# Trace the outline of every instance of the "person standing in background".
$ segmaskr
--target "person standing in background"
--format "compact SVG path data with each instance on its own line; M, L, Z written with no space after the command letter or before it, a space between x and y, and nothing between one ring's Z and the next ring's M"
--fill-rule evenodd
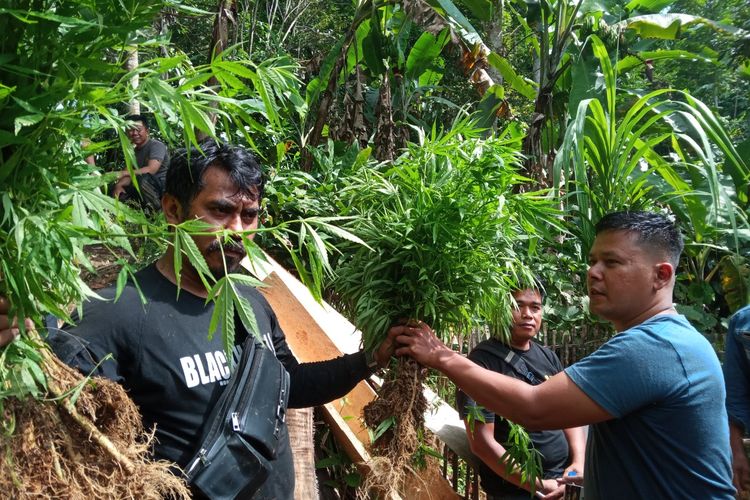
M729 421L732 456L733 482L739 496L750 494L750 466L744 446L743 439L750 426L750 359L750 306L746 306L734 314L730 319L728 331L726 336L724 362L723 367L727 392L726 405Z
M541 328L543 316L543 294L540 288L518 289L512 293L516 306L513 310L509 345L495 338L488 339L477 345L468 355L468 359L485 368L535 385L562 371L563 366L556 354L534 340ZM460 389L457 394L457 408L464 421L471 450L482 462L479 470L483 488L489 500L528 500L533 487L528 481L523 483L520 472L508 471L508 459L505 455L510 429L508 423L477 404ZM582 427L574 427L560 430L530 431L529 435L535 448L542 456L543 475L536 480L533 490L544 494L546 498L561 498L565 488L565 484L559 484L555 479L573 473L582 478L584 469L585 437ZM472 407L483 415L484 423L467 417Z

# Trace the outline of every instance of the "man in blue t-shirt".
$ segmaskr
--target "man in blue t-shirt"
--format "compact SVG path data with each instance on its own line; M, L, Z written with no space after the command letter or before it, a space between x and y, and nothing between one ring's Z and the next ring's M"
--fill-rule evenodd
M746 306L738 311L731 317L725 343L724 367L724 373L726 384L726 406L729 419L730 433L730 441L732 452L733 482L740 495L750 490L750 467L743 442L743 437L750 428L750 306Z
M479 404L529 429L557 429L591 424L586 451L584 489L586 499L695 498L734 499L724 383L721 367L711 344L674 309L672 300L676 269L683 246L682 238L675 225L662 215L645 212L617 212L603 217L596 226L597 235L589 255L588 287L591 312L613 323L618 333L594 353L541 384L535 386L484 369L443 345L425 324L397 327L392 333L402 345L395 353L412 356L422 364L441 370Z

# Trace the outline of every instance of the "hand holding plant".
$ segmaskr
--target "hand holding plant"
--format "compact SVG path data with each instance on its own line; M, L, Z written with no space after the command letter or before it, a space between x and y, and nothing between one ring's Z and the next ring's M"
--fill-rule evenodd
M457 354L440 341L430 327L422 321L419 321L415 324L410 324L393 327L391 330L396 334L395 340L398 344L395 353L398 355L407 355L422 365L432 368L436 368L440 366L450 357Z
M20 336L21 330L16 317L12 319L8 316L10 307L8 300L3 296L0 295L0 348L8 344ZM24 329L28 331L34 329L33 321L29 318L24 318Z

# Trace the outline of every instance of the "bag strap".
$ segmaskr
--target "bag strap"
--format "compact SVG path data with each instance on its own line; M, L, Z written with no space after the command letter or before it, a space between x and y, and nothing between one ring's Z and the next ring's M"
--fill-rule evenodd
M507 346L498 342L483 342L476 346L475 350L489 353L501 359L511 366L515 372L530 384L535 385L542 383L529 368L526 362L511 349Z

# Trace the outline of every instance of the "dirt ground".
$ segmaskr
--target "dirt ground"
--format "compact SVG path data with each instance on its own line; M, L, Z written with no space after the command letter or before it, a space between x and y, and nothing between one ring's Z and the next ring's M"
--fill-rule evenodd
M121 258L126 259L132 263L133 259L126 252L116 248L113 255L113 250L107 248L103 245L89 245L83 248L85 253L97 272L93 273L86 270L82 271L81 276L87 285L94 290L105 288L115 283L122 266L118 261Z

